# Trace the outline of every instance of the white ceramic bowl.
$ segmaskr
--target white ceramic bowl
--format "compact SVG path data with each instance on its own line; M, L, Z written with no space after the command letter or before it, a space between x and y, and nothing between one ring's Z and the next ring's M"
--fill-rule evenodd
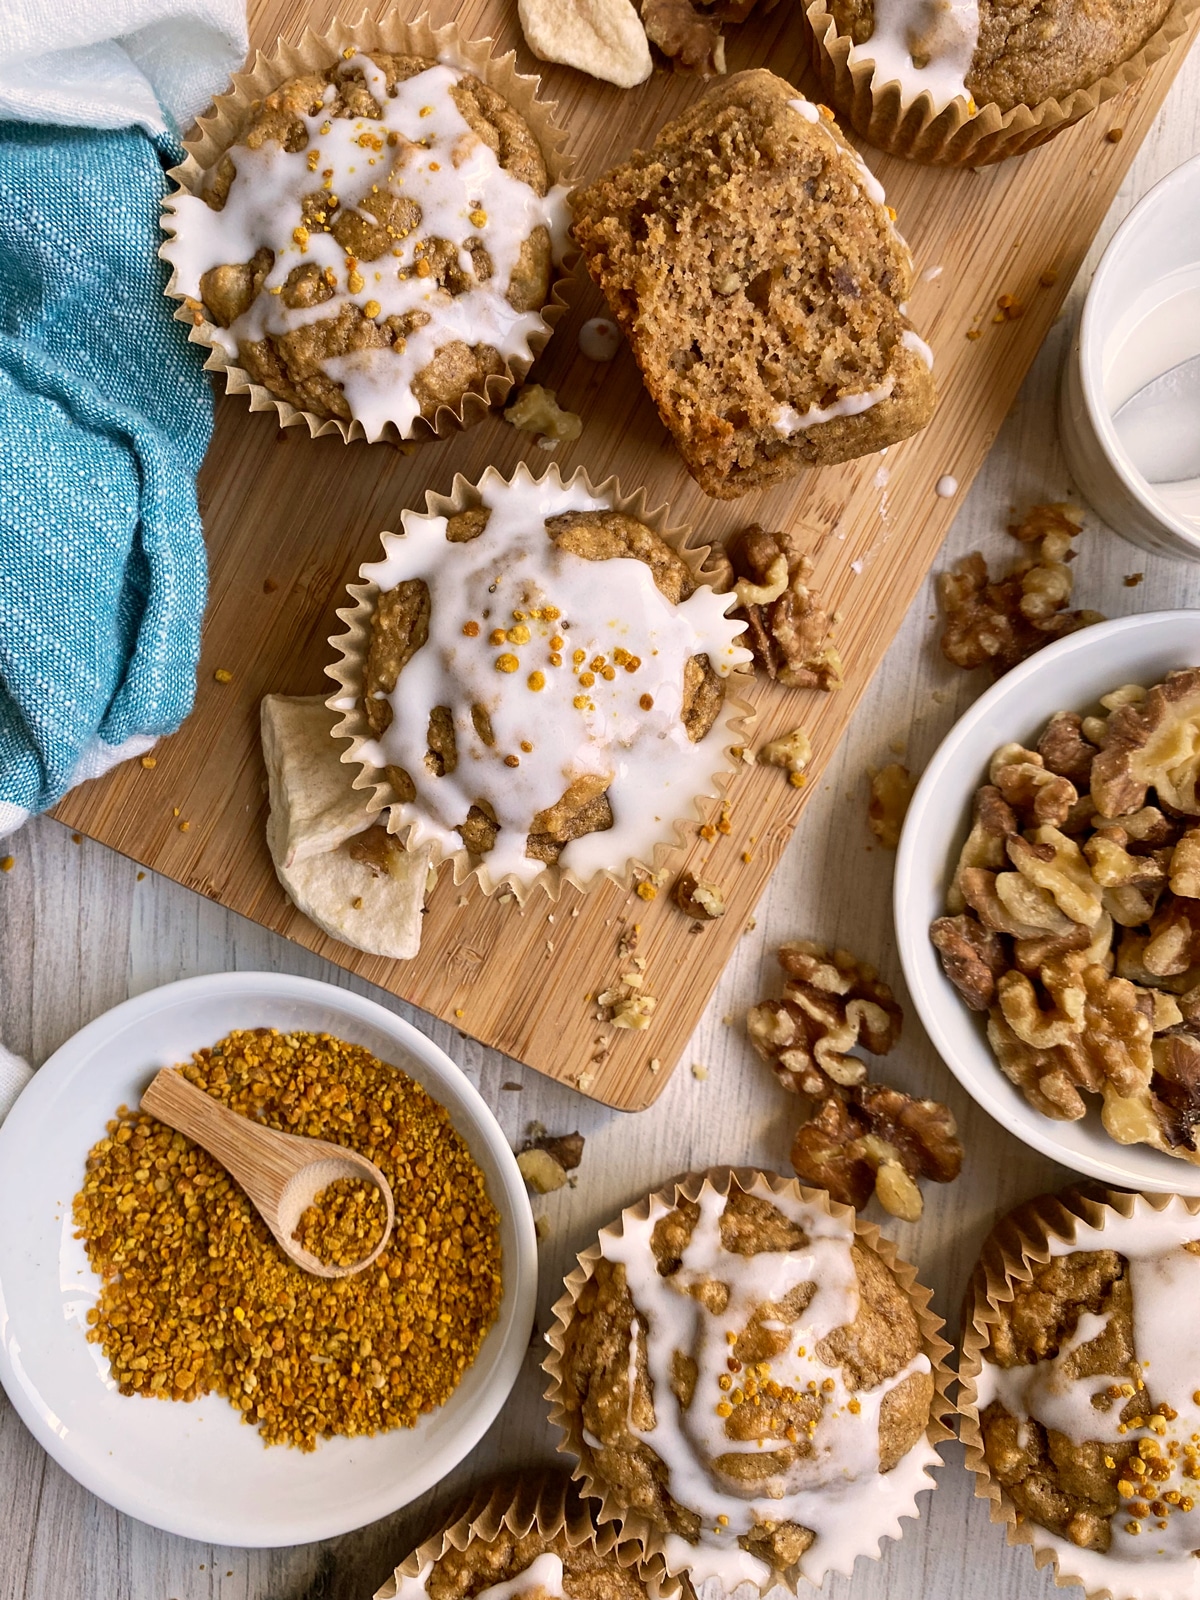
M1171 301L1187 285L1192 302L1200 291L1200 159L1200 155L1170 173L1140 201L1113 237L1096 271L1063 369L1059 409L1061 442L1072 476L1088 500L1112 528L1145 549L1171 557L1200 561L1200 527L1158 497L1123 449L1112 420L1113 413L1140 388L1173 365L1200 353L1200 323L1179 320ZM1170 354L1160 355L1145 333L1156 317L1166 320L1165 336Z
M265 973L230 973L190 979L151 991L106 1013L65 1043L33 1078L0 1130L0 1379L21 1418L50 1455L84 1486L118 1509L170 1532L223 1545L263 1547L298 1544L345 1533L403 1507L443 1478L481 1438L508 1397L528 1347L536 1299L537 1252L530 1204L512 1152L484 1101L447 1055L409 1024L374 1002L312 979ZM134 1104L158 1067L177 1063L236 1028L256 1026L333 1033L404 1069L446 1108L482 1170L501 1217L504 1292L500 1312L474 1363L448 1402L417 1425L366 1438L325 1440L311 1453L264 1444L220 1395L187 1404L120 1396L99 1347L86 1343L82 1326L99 1290L71 1224L71 1203L83 1175L85 1155L121 1102Z
M945 893L970 825L971 801L998 746L1011 740L1033 743L1056 710L1092 710L1100 696L1125 683L1154 684L1172 669L1200 664L1200 611L1170 611L1123 618L1080 631L1039 652L995 683L953 727L923 774L908 811L899 848L894 885L894 918L902 969L917 1012L938 1053L976 1102L1003 1126L1033 1148L1075 1170L1112 1184L1148 1191L1200 1195L1200 1167L1143 1146L1122 1146L1106 1135L1096 1110L1078 1122L1055 1121L1035 1111L1003 1074L986 1040L983 1017L970 1011L946 977L928 934L930 923L945 911Z

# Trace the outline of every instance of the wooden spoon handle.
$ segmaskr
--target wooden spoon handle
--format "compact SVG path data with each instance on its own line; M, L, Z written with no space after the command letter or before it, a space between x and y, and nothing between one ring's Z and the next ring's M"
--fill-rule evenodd
M200 1145L228 1170L259 1210L275 1209L289 1180L306 1159L290 1149L286 1135L254 1123L225 1106L186 1079L177 1069L167 1068L159 1071L141 1098L141 1108Z

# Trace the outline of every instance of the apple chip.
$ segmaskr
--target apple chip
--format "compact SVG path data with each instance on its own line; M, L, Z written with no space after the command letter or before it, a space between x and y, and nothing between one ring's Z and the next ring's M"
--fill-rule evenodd
M260 718L271 802L266 837L278 877L293 904L327 935L364 951L396 959L410 959L418 953L430 853L427 847L411 853L386 828L386 817L367 810L368 792L352 789L354 769L340 762L341 746L332 738L333 717L321 697L267 696L263 700Z
M631 0L518 0L518 15L525 39L533 53L544 60L562 63L623 88L631 88L651 76L652 63L645 29Z

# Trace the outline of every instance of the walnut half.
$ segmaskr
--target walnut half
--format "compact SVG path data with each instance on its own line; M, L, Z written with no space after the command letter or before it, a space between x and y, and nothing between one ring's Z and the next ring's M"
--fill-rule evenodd
M812 1119L798 1128L791 1151L792 1166L804 1181L826 1189L833 1198L861 1210L875 1194L886 1211L904 1221L916 1222L924 1211L917 1178L949 1183L960 1174L964 1152L951 1111L933 1100L917 1100L885 1085L865 1084L824 1100Z

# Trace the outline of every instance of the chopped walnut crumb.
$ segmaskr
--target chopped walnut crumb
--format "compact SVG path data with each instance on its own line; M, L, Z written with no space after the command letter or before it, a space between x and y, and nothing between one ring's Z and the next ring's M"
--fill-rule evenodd
M558 405L555 391L536 384L522 384L504 411L505 420L519 430L530 432L556 442L572 442L580 437L583 425L579 415L564 410Z
M983 556L976 552L962 560L954 570L940 575L937 591L947 620L940 647L949 662L965 669L988 665L996 678L1056 638L1103 620L1100 612L1065 610L1072 594L1073 580L1069 564L1075 557L1072 542L1082 530L1082 516L1075 508L1063 505L1035 506L1021 524L1009 530L1020 543L1037 545L1035 553L1025 556L1005 578L992 579Z
M793 783L802 776L812 757L811 743L804 729L799 726L785 735L762 746L757 753L757 763L786 769Z
M906 767L898 763L892 763L870 774L870 799L868 809L868 823L871 831L885 848L891 850L897 850L906 812L915 787L914 782Z

